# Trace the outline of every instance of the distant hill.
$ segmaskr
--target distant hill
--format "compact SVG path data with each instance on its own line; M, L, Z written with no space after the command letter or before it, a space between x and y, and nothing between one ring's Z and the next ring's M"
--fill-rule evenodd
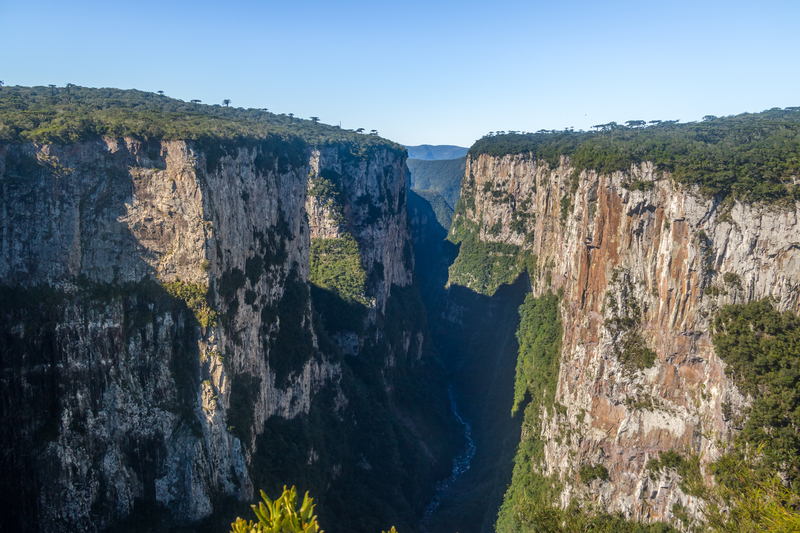
M434 160L448 160L461 158L467 155L468 148L449 145L420 145L418 146L406 146L409 159L416 159L429 161Z
M428 201L435 214L436 219L445 230L449 230L452 223L452 219L454 212L453 208L450 207L442 196L436 190L412 190L419 196Z
M465 168L466 156L457 159L436 161L415 159L408 159L407 163L410 173L411 188L417 190L435 190L444 198L451 208L455 206L460 195L460 186Z

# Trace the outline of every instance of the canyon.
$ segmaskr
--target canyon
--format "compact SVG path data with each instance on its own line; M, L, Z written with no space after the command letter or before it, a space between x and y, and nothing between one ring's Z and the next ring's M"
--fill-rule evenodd
M269 113L189 104L137 91L3 88L0 96L0 360L0 419L2 528L15 531L224 531L236 516L247 517L260 489L276 495L285 484L312 493L325 531L514 531L534 530L536 505L639 523L688 530L702 527L708 509L716 464L735 450L757 400L727 354L719 351L722 311L760 302L786 317L800 314L800 238L796 164L783 155L756 158L762 169L776 161L785 175L731 185L678 159L640 149L622 155L619 148L642 142L638 128L594 133L552 132L484 138L447 168L465 168L459 184L441 182L447 193L411 190L406 149L386 139ZM704 129L700 154L717 153ZM657 135L684 134L666 124ZM694 470L665 466L667 457Z
M411 285L413 262L405 207L406 177L404 152L387 142L355 157L347 145L316 148L283 142L243 143L216 139L204 144L188 141L148 141L106 137L76 144L4 144L0 150L2 225L0 275L3 280L2 393L4 497L15 513L4 514L5 527L17 530L98 531L156 508L174 525L187 524L247 507L261 489L274 491L285 483L302 483L319 495L330 521L364 520L357 506L338 504L324 492L364 499L363 505L380 507L375 523L412 524L432 495L435 480L448 476L459 427L450 410L441 367L431 346L416 288ZM346 236L354 240L364 279L357 304L309 283L312 243L335 243ZM308 194L310 183L320 174L336 182L327 193ZM334 321L345 309L356 319L342 326Z

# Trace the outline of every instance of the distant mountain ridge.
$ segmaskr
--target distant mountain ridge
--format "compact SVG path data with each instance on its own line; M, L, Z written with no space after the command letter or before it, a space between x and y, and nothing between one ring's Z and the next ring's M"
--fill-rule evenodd
M424 145L415 146L406 146L409 159L432 160L444 160L457 159L466 156L469 149L467 148L451 145Z
M454 208L460 195L461 180L463 176L466 162L466 156L451 160L432 160L408 159L407 163L410 174L410 180L411 188L415 190L435 190L444 198L451 208Z

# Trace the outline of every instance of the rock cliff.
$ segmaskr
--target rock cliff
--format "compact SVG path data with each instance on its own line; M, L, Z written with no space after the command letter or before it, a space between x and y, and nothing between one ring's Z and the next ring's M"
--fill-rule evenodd
M251 501L258 489L276 490L285 483L311 490L343 528L360 510L336 492L346 491L384 508L369 519L380 523L415 524L438 478L448 475L453 426L445 391L411 399L398 392L443 379L423 321L409 318L420 298L411 284L413 263L405 206L406 174L405 153L388 142L359 152L346 144L320 146L289 139L140 140L107 137L68 144L0 143L0 277L2 284L0 363L2 370L2 498L14 511L5 515L3 526L15 530L95 531L142 514L142 509L163 509L169 523L190 523L218 513L225 524L231 501ZM333 290L321 304L309 280L313 238L338 239L345 233L353 237L366 279L356 320L336 335L322 311L345 305ZM342 218L334 220L322 200L306 193L317 175L336 176ZM385 478L393 478L401 487L384 488Z
M777 309L799 312L798 290L800 286L799 209L744 203L701 195L697 187L678 183L646 160L624 172L601 173L573 168L570 158L563 155L555 166L526 153L493 156L486 153L469 157L450 237L462 241L461 255L451 270L450 282L489 293L527 268L534 296L559 292L563 335L555 404L539 411L539 425L524 424L523 439L538 439L544 443L544 461L534 469L560 482L560 503L565 506L579 495L609 511L648 521L674 520L674 509L686 509L690 516L698 516L702 502L684 491L674 477L647 470L646 463L662 451L673 450L698 459L702 476L710 481L709 463L715 460L737 432L736 421L749 402L725 374L725 365L713 348L709 328L715 312L723 305L772 298ZM590 481L579 479L581 466L604 466L609 474ZM471 261L468 255L479 249L490 254L489 261Z

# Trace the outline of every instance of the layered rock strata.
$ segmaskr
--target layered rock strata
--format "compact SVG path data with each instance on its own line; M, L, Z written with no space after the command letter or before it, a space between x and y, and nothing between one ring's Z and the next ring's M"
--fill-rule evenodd
M494 157L485 154L468 160L462 188L462 203L455 216L452 232L467 231L480 241L515 244L529 266L533 294L562 291L563 341L556 399L563 407L541 411L542 432L535 437L545 441L545 460L540 473L555 476L563 485L560 502L565 506L574 496L585 496L609 511L644 520L671 520L675 503L697 516L702 502L682 491L674 477L646 470L647 461L667 449L698 457L705 480L712 481L707 466L717 458L736 433L734 422L749 402L725 375L724 364L713 349L709 328L715 313L721 306L772 297L777 309L799 312L800 262L798 208L750 205L704 197L693 187L680 185L645 161L627 171L602 176L592 171L576 171L564 156L556 168L523 154ZM655 355L654 363L635 365L622 353L627 338ZM581 483L578 472L583 465L604 465L610 478Z

